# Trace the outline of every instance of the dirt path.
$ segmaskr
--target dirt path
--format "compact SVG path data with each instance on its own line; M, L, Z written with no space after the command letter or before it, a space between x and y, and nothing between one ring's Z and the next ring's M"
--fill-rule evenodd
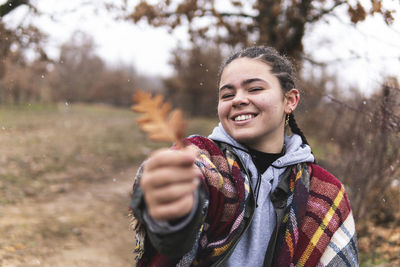
M132 266L132 251L134 247L134 235L129 229L128 209L129 201L129 191L136 168L131 168L108 180L94 183L84 183L73 186L66 191L62 190L56 194L26 199L21 204L0 206L0 266L75 266L79 267L94 266Z

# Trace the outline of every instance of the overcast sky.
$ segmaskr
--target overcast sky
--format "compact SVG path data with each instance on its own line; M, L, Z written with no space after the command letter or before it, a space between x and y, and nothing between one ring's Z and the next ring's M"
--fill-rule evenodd
M108 13L101 8L101 1L67 0L36 0L38 9L46 15L39 17L28 15L27 8L21 7L12 14L6 17L8 23L14 25L18 23L33 23L49 34L48 51L53 57L57 57L60 44L65 43L76 29L94 36L98 54L108 62L112 64L124 63L133 65L139 73L166 76L171 74L173 70L168 64L170 52L179 42L184 45L188 45L187 36L183 29L173 35L169 34L163 29L156 29L149 27L144 23L135 26L132 22L117 21ZM342 14L319 23L309 28L304 42L305 52L318 61L328 61L330 66L329 71L338 74L339 80L348 86L354 84L360 87L368 94L372 89L377 87L384 74L394 75L399 78L400 72L400 10L395 16L396 20L391 28L387 27L379 16L373 17L355 27L350 27L343 10L339 10ZM53 15L56 20L51 20L49 14ZM92 11L97 4L97 12ZM7 1L0 0L0 4ZM387 1L392 3L396 1Z

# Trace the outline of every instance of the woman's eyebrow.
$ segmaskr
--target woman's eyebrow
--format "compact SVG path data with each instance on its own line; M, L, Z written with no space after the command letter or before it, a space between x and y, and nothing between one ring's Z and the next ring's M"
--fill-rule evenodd
M225 89L232 89L230 90L234 89L234 86L229 84L225 85L224 85L218 90L221 91Z
M265 83L269 83L264 80L259 78L253 78L245 80L240 84L243 86L245 86L254 82L260 82L260 81ZM232 89L230 90L234 89L234 86L230 84L225 84L227 85L224 85L218 90L221 91L225 89Z
M241 85L244 86L245 86L251 83L255 82L259 82L259 81L263 82L267 82L265 80L258 78L250 78L252 79L248 79L244 81L243 81Z

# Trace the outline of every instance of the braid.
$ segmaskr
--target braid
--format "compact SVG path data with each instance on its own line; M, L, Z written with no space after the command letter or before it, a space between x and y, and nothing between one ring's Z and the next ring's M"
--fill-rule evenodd
M309 144L305 136L301 130L298 126L293 113L291 113L287 116L289 116L289 121L288 123L292 132L296 134L300 135L301 138L303 143L309 145Z

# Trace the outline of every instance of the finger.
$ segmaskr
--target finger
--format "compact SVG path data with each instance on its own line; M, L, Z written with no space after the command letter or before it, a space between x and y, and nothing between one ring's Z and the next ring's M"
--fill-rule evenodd
M155 205L169 203L177 200L188 194L193 193L199 185L200 181L199 179L194 179L193 181L189 182L180 183L174 184L156 189L149 192L145 195L147 205Z
M157 188L176 183L187 182L191 182L202 175L201 170L197 166L193 165L186 167L176 167L160 168L149 172L144 174L140 182L141 183L141 187L145 190L152 188Z
M154 153L150 157L146 162L144 171L149 170L160 168L166 166L189 166L193 164L195 160L196 156L196 152L191 149L172 150L162 149L164 150L159 150Z
M152 218L158 220L171 220L181 218L186 215L192 210L194 203L194 195L192 194L187 194L181 198L173 202L172 202L162 205L157 206L153 208L149 208L149 213Z

